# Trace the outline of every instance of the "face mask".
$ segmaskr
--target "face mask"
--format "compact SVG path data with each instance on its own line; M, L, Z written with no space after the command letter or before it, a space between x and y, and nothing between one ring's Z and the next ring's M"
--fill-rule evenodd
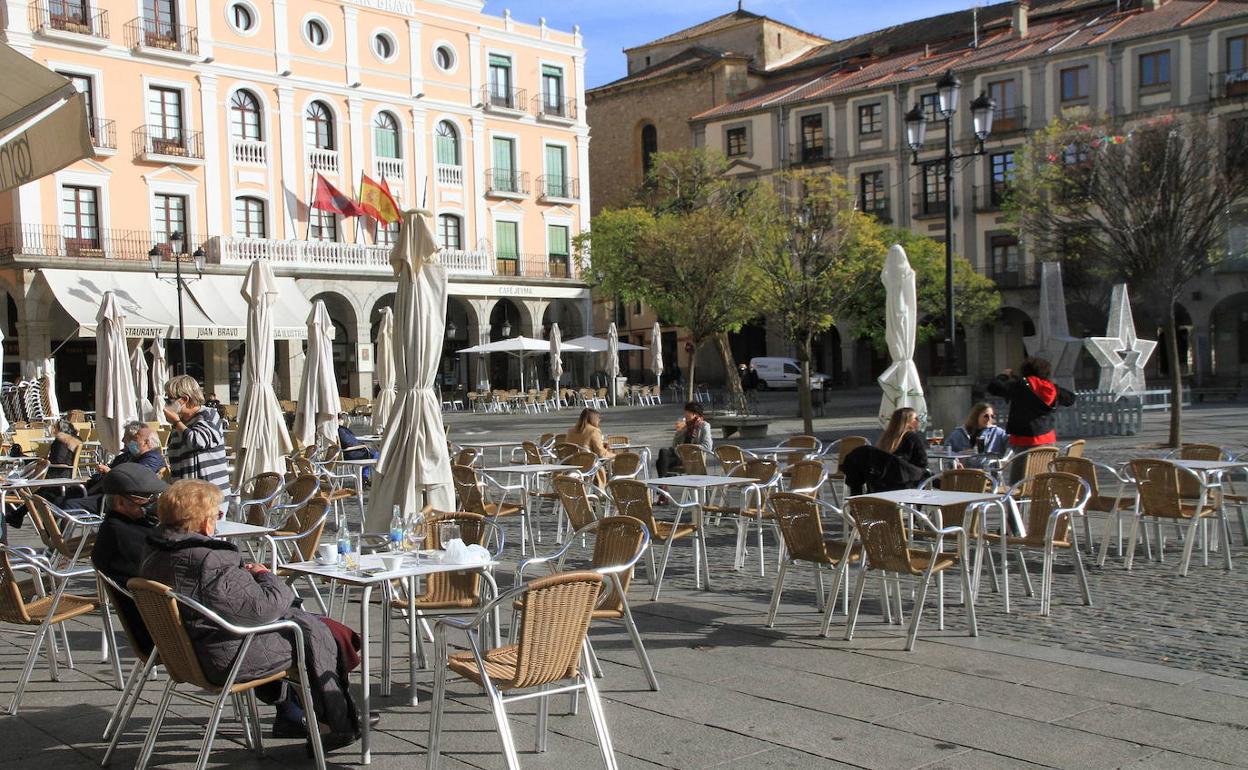
M155 521L157 518L157 507L158 499L155 498L142 506L143 517Z
M137 456L141 454L140 447L138 441L132 440L126 444L127 451L133 456Z

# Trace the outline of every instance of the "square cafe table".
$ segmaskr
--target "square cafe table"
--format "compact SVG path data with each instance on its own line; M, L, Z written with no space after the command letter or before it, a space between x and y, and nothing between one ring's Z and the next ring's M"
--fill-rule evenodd
M695 586L710 591L711 585L704 524L703 507L706 503L708 491L712 489L744 486L757 483L757 479L734 476L686 474L666 477L641 480L648 485L663 488L669 487L683 489L685 497L692 495L697 506L694 510L694 523L697 527L697 536L699 540L701 558L704 562L701 566L706 575L705 585L701 582L700 575L695 568Z
M478 448L484 451L488 449L498 449L498 454L499 462L503 462L503 449L510 447L518 447L522 445L523 441L513 440L482 440L478 441L470 440L462 440L451 438L452 442L462 447Z
M492 573L496 562L468 565L443 563L440 558L427 556L417 559L408 554L399 570L385 571L381 554L358 555L358 569L348 570L339 564L325 565L314 561L286 563L283 567L292 572L328 580L363 589L360 616L362 702L359 709L361 716L361 764L371 764L369 715L371 707L371 679L369 608L373 590L389 581L402 580L406 582L409 597L419 596L416 590L417 579L429 574L464 571L481 571L494 596L498 592ZM418 632L415 611L408 611L408 640L410 704L417 705L416 687ZM383 666L382 695L389 696L391 687L390 632L390 609L387 601L383 601Z

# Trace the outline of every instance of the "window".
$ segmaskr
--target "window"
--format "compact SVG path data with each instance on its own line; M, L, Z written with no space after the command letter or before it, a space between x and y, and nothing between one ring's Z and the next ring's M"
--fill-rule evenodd
M87 121L89 132L93 141L97 141L101 138L97 135L99 127L95 119L95 104L93 80L90 76L67 72L58 72L72 82L79 93L85 94L85 104Z
M460 166L459 138L455 126L448 121L440 121L436 127L435 134L436 162L441 165L452 166Z
M85 0L61 0L57 2L50 2L47 10L49 22L53 29L79 31L79 25L86 25L90 23L88 10Z
M1015 153L1010 151L989 155L991 179L989 204L994 208L1003 205L1010 184L1013 180L1015 169Z
M153 224L154 236L158 242L164 244L169 243L169 238L174 232L183 234L185 245L187 241L187 196L167 194L157 194L154 196L155 210L153 214Z
M320 101L313 101L307 108L305 123L305 141L311 146L319 149L330 150L336 149L334 124L331 112L325 103Z
M1170 54L1169 50L1164 50L1139 55L1139 87L1144 88L1166 86L1170 85Z
M1018 239L1012 235L1005 234L989 236L990 268L992 277L999 282L1006 283L1017 283L1021 266Z
M392 113L384 111L378 113L374 123L374 155L378 157L391 158L401 158L401 149L400 132L397 118Z
M375 244L385 246L393 246L398 243L400 231L400 222L394 222L388 223L376 222Z
M1006 80L992 81L988 83L988 94L995 101L996 105L994 112L994 130L1007 131L1022 128L1022 121L1023 117L1019 102L1019 91L1018 82L1012 78Z
M75 186L64 186L61 195L63 233L67 250L74 254L81 249L98 249L100 245L98 213L98 188Z
M234 139L254 141L261 141L263 137L261 126L261 109L258 98L251 92L246 90L237 90L231 98L230 107L230 121L231 135Z
M489 60L488 76L490 105L498 107L515 108L512 86L511 58L490 53Z
M570 186L570 181L566 174L566 148L548 144L545 148L545 192L548 197L569 198L573 195Z
M459 216L452 214L441 214L438 219L438 239L442 249L459 250L463 249L462 232L462 221Z
M149 38L155 38L176 39L177 26L179 22L175 0L144 0L145 35Z
M1226 42L1226 69L1229 74L1237 74L1248 70L1248 35L1228 38Z
M1089 96L1089 69L1086 65L1060 70L1060 101L1065 102L1074 102L1087 100Z
M495 221L495 252L498 275L518 275L519 252L518 247L518 223L507 221Z
M873 171L859 174L859 194L860 210L871 214L886 212L888 205L883 171Z
M235 199L234 206L234 226L235 236L249 238L267 238L267 226L264 202L259 198L243 196Z
M547 232L549 274L554 277L568 277L568 269L570 249L569 227L560 225L548 225Z
M179 89L151 87L148 96L149 130L151 145L151 151L157 153L175 153L184 147L183 129L182 93Z
M930 122L943 121L943 116L939 110L939 95L936 93L929 93L920 95L919 106L926 120Z
M920 213L925 214L943 213L946 205L946 193L943 162L932 162L922 165L922 185Z
M641 136L641 143L643 174L648 174L652 166L652 156L658 151L657 130L653 124L648 124L642 127Z
M256 19L252 9L242 3L234 3L229 10L229 21L236 31L245 33L250 31L256 26Z
M748 142L748 129L744 126L727 129L725 136L726 154L730 157L735 157L747 155L749 151Z
M514 141L508 138L493 137L492 143L493 173L492 171L491 190L506 192L520 192L514 162L515 157L514 146Z
M397 44L392 36L384 32L377 32L372 39L372 51L377 58L383 61L390 61L397 53Z
M305 22L304 32L306 40L313 48L323 48L328 44L329 38L329 32L326 23L320 19L316 18L312 18Z
M316 209L309 209L309 240L328 241L333 242L338 240L337 231L337 216L332 212Z
M858 106L858 113L859 135L865 135L880 133L882 129L882 105L878 103L874 104L864 105Z
M564 98L563 69L548 65L542 65L542 98L543 110L546 114L561 117L569 117Z
M446 72L452 70L455 65L455 57L453 49L445 45L439 45L434 52L434 58L435 64L439 70Z
M1072 143L1063 150L1063 164L1070 166L1077 166L1086 164L1089 159L1088 150L1087 146L1080 143Z
M824 158L824 148L825 140L823 120L823 114L803 115L799 121L801 137L801 161L806 162L818 160Z

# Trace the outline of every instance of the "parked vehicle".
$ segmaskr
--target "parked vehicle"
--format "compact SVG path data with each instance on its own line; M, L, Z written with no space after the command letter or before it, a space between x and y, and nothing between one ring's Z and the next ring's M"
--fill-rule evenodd
M757 357L750 360L750 365L758 374L758 390L798 388L801 372L800 364L795 358L779 357ZM830 377L824 373L811 372L811 388L816 390L824 388L830 381Z

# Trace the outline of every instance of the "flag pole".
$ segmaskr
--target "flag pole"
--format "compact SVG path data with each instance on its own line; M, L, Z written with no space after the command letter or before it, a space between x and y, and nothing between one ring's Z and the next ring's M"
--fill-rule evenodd
M311 183L309 194L306 205L307 209L307 221L305 231L305 241L310 240L310 233L313 205L313 199L315 192L316 184L316 180L319 175L319 171L314 171Z

